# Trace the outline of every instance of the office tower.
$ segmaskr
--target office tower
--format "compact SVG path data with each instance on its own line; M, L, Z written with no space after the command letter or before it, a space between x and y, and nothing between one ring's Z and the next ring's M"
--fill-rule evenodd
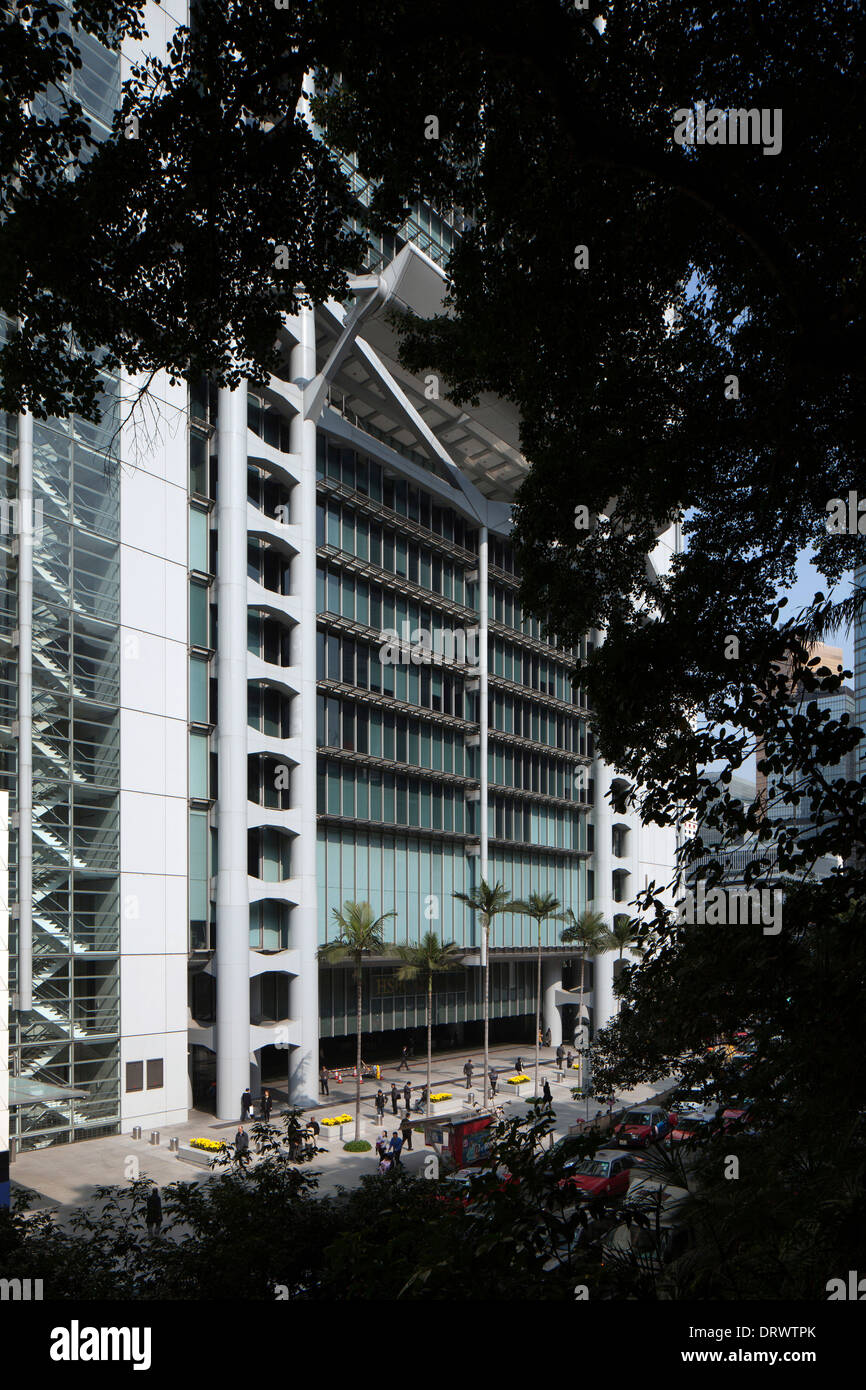
M280 367L266 388L151 384L147 408L115 433L136 381L105 380L109 408L104 423L11 421L2 458L9 498L34 501L32 534L2 536L6 595L0 698L6 724L6 778L14 810L11 1056L20 1098L11 1115L19 1149L181 1120L193 1103L235 1120L244 1087L281 1081L294 1102L314 1103L320 1062L351 1054L355 1020L351 971L316 959L345 901L368 901L388 918L385 953L365 973L365 1035L384 1052L424 1024L424 993L395 988L396 947L431 930L462 948L460 967L434 985L436 1043L468 1046L477 1036L481 1014L480 921L452 896L498 880L514 898L549 890L576 913L597 907L609 922L647 882L670 877L674 836L612 813L604 795L616 774L595 758L583 692L570 681L573 656L520 607L510 536L513 494L526 473L515 410L496 398L464 410L445 402L434 377L414 377L400 366L389 310L397 304L425 316L441 309L445 282L441 266L462 226L460 216L419 207L400 231L374 245L348 305L324 304L284 323ZM494 920L491 936L491 1035L529 1045L534 1027L536 935L529 918L507 913ZM578 1023L573 956L553 922L544 928L544 1026L569 1042ZM586 970L590 1022L598 1027L612 1012L613 954ZM171 20L148 10L152 41L165 41ZM109 67L103 99L108 110L118 69ZM661 565L677 542L673 532L658 543Z

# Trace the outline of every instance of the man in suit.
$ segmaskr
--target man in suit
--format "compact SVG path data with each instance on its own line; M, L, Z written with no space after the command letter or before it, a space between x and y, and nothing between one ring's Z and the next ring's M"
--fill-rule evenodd
M392 1112L395 1117L398 1113L399 1097L399 1091L394 1081L391 1087L390 1093L392 1102Z
M252 1102L251 1093L248 1086L243 1093L241 1099L241 1123L244 1123L249 1117Z
M269 1091L267 1089L263 1091L261 1099L261 1112L263 1121L269 1125L272 1107L272 1102Z

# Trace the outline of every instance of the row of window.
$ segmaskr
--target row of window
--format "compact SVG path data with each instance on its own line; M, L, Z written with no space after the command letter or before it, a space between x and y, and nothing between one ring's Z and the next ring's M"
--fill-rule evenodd
M318 695L317 700L317 743L320 748L343 749L459 776L473 777L473 750L465 748L465 734L434 723L361 705L351 701Z
M592 757L592 739L583 721L568 714L550 710L522 697L493 691L489 699L489 723L491 732L505 733L566 752Z
M585 846L582 836L582 818L579 812L540 805L528 805L491 794L488 807L488 833L492 837L534 846L544 846L575 851L582 850Z
M145 1063L142 1061L126 1062L126 1082L125 1089L127 1093L139 1092L143 1090L145 1085ZM146 1063L146 1090L152 1090L164 1088L164 1059L148 1059Z
M432 633L445 625L454 626L456 620L449 616L444 618L440 610L394 593L361 577L342 573L338 568L321 565L317 568L317 612L322 613L333 613L380 632L390 629L402 634L404 624L408 624L409 632L421 628Z
M320 759L317 780L317 808L319 813L432 830L461 833L467 828L467 806L462 789L433 783L414 777L328 762Z
M559 759L532 752L525 752L508 747L493 746L488 749L488 779L491 784L522 789L528 791L583 803L587 801L586 770L580 765L572 765Z
M466 581L464 567L447 559L410 538L336 501L330 501L326 505L320 502L317 506L316 546L329 546L354 556L400 578L405 579L449 600L471 607L476 604L475 585Z
M526 651L510 642L491 635L488 639L489 669L492 674L569 703L580 703L579 692L573 685L570 673L565 666Z
M381 464L319 432L317 439L317 477L330 479L366 496L450 542L467 550L477 551L477 531L457 512L447 506L443 506L427 491L404 479L387 477Z
M462 679L434 667L382 663L379 658L379 646L372 646L365 641L319 631L317 635L317 679L329 679L459 718L472 719L478 698L464 692Z

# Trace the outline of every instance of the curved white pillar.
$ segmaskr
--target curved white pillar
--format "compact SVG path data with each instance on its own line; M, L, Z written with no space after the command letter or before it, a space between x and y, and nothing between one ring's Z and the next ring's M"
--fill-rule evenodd
M553 958L542 961L542 1030L549 1029L551 1034L551 1046L557 1048L563 1040L561 1012L556 999L557 992L562 989L562 959Z
M217 601L218 605L217 668L219 703L217 734L218 762L218 869L216 895L216 1049L217 1115L224 1120L239 1117L241 1096L250 1083L249 950L249 908L247 843L247 391L245 382L235 390L220 389L218 413L218 486L217 509L218 547Z
M304 308L291 325L298 339L291 355L291 380L300 387L301 408L290 424L290 446L296 468L297 484L293 501L293 516L300 544L291 570L298 622L293 632L293 659L299 692L293 703L293 734L297 740L298 762L293 777L293 803L297 813L298 833L293 844L292 876L298 886L298 904L292 912L291 946L298 951L298 971L290 983L290 1014L300 1039L289 1051L289 1092L292 1103L304 1107L318 1103L319 1031L318 973L316 775L316 419L307 417L303 407L304 387L316 377L315 311Z

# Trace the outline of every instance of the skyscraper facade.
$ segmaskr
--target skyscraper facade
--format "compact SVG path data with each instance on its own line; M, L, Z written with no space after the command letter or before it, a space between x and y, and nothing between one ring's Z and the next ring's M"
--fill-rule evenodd
M263 390L152 382L146 408L119 425L138 382L106 378L104 423L9 421L0 442L7 496L31 522L0 536L5 591L0 689L5 783L12 797L10 1013L13 1142L21 1149L184 1119L193 1103L236 1119L242 1090L276 1078L300 1104L316 1100L319 1064L349 1051L356 1027L350 970L319 961L343 903L363 900L385 915L386 950L366 973L364 1031L383 1053L425 1022L425 999L396 981L397 949L430 930L461 948L459 966L436 981L432 1019L442 1046L472 1041L481 1017L481 922L456 896L499 881L513 899L548 890L576 915L596 908L609 923L647 883L672 877L674 836L612 812L607 793L618 775L595 756L585 693L570 680L575 655L522 608L510 536L512 498L527 472L515 410L493 397L465 409L447 403L434 376L413 376L400 365L389 310L397 304L425 317L443 307L443 264L462 226L459 215L418 208L400 232L375 244L346 306L328 302L284 323L280 367ZM532 1043L537 930L528 917L508 912L494 919L490 941L492 1034ZM542 928L544 1021L554 1045L580 1025L570 957L555 921ZM586 969L588 1022L596 1027L612 1014L613 952ZM121 71L95 49L84 69L103 75L106 112ZM166 42L172 15L148 6L150 43ZM677 543L675 531L661 538L653 560L662 569Z

